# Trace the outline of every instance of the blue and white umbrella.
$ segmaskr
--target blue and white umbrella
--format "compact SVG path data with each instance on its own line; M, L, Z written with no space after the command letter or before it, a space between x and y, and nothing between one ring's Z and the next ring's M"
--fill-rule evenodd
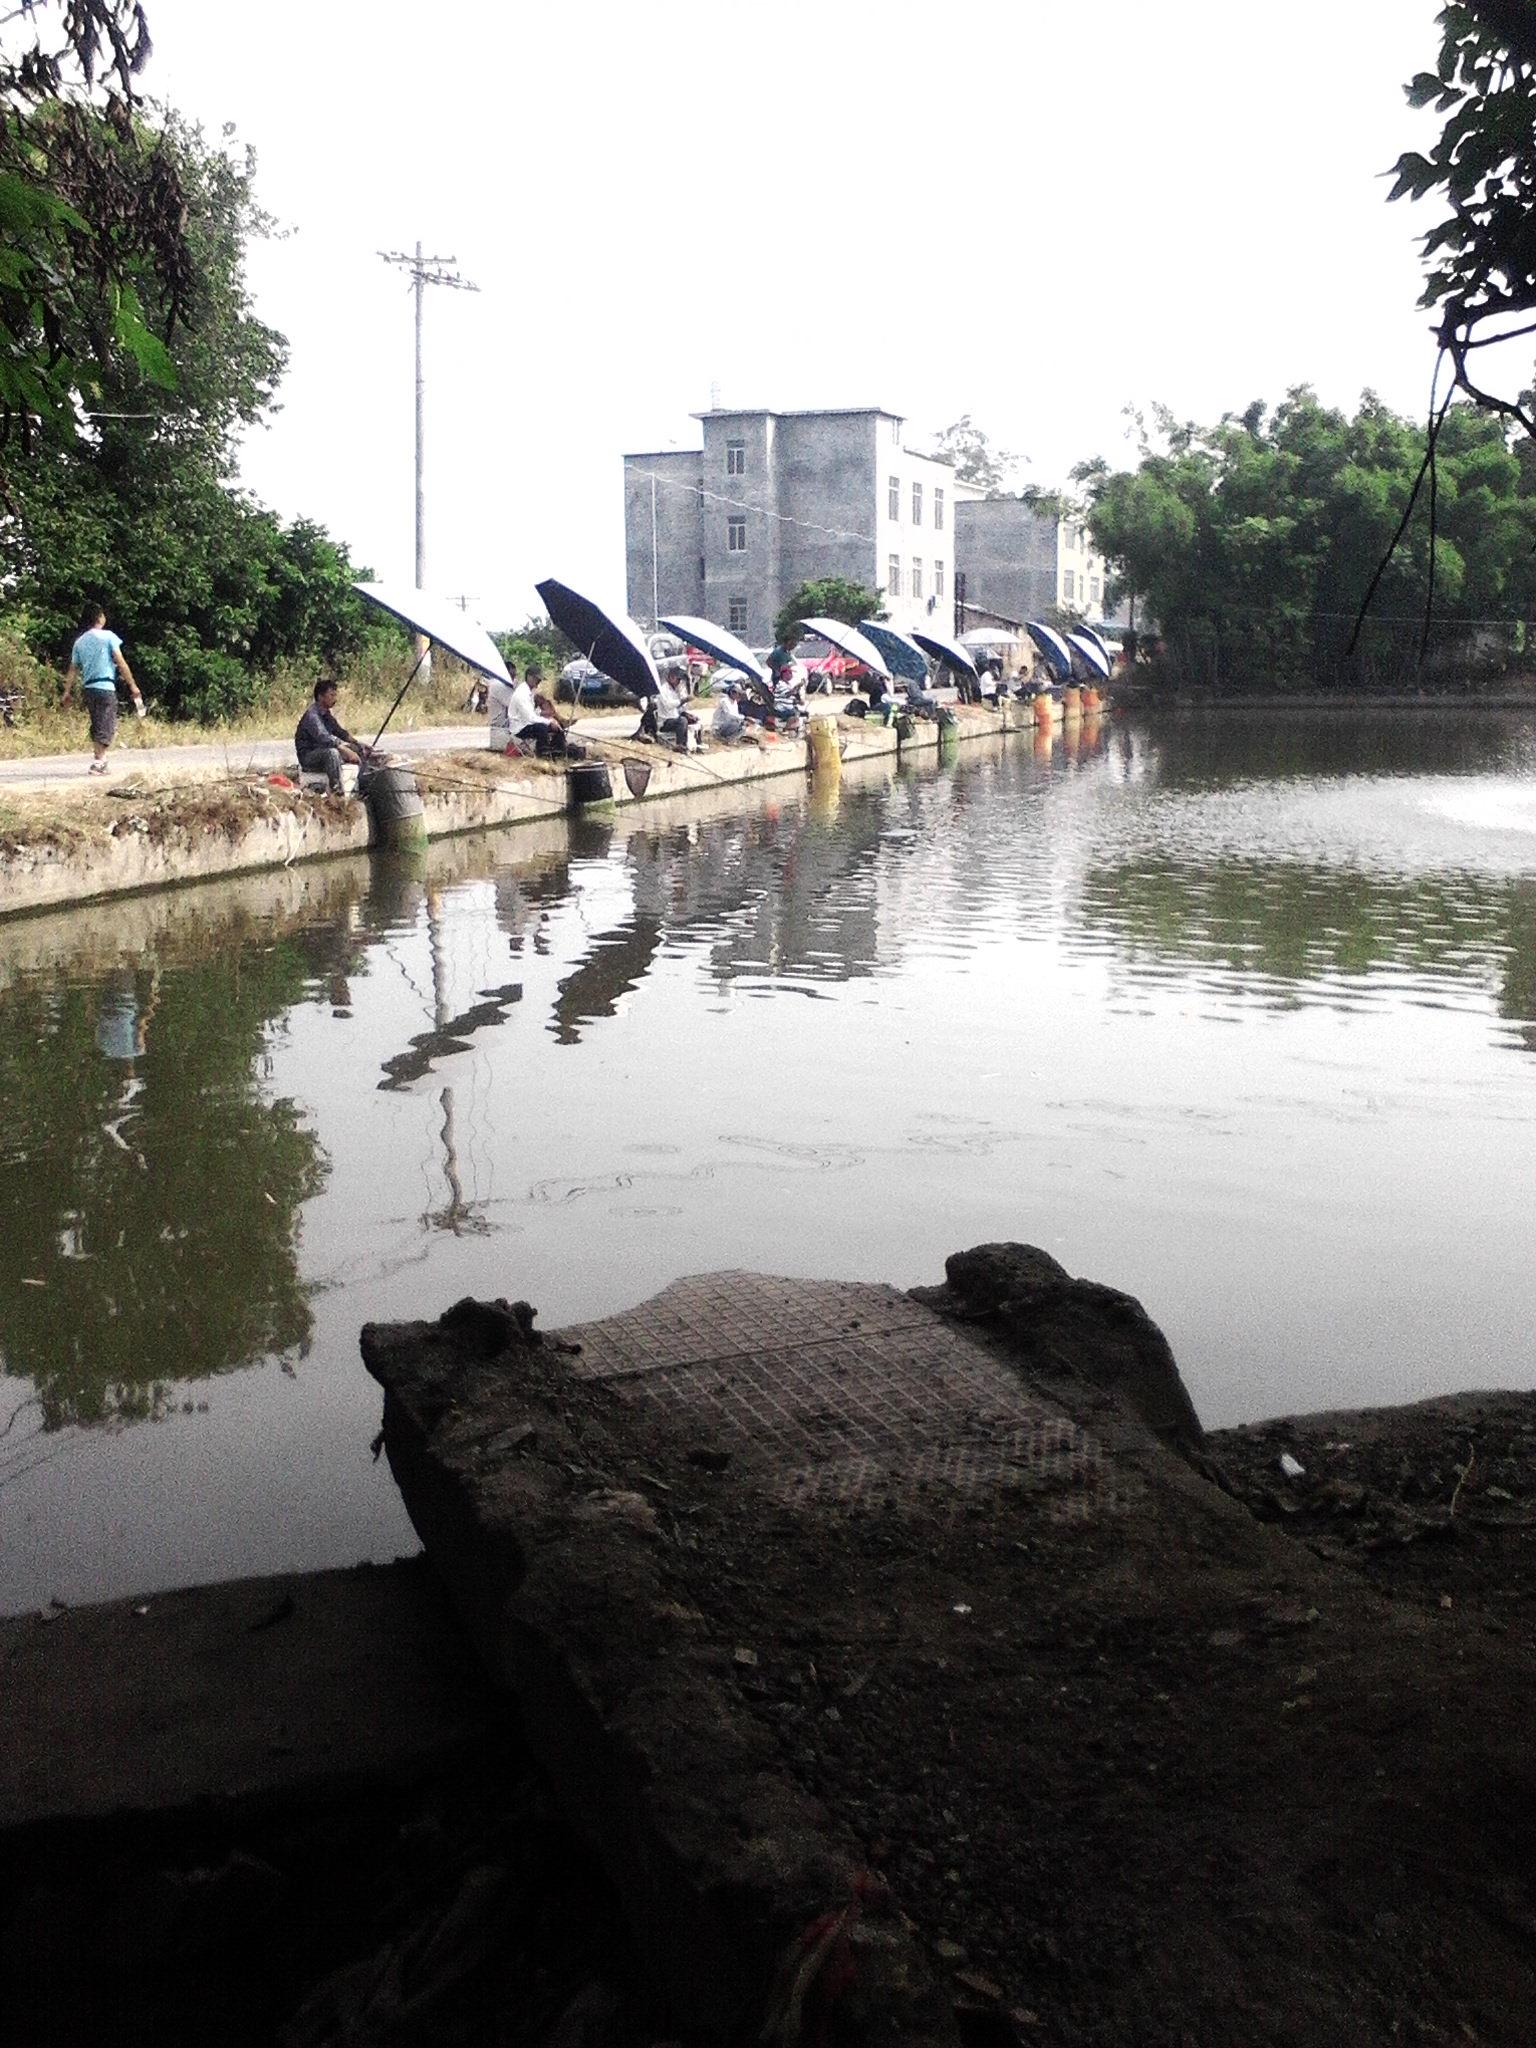
M1070 681L1072 671L1071 651L1062 636L1054 629L1040 621L1026 621L1026 629L1058 681Z
M823 618L806 618L799 622L806 633L826 640L844 654L865 666L888 682L891 678L891 673L882 654L863 632L842 622Z
M928 666L925 654L914 638L888 624L866 620L859 623L858 631L872 642L884 658L892 676L923 685L928 682Z
M546 579L535 585L552 622L602 674L641 700L655 694L659 688L659 674L647 642L634 622L621 612L606 609L555 579Z
M660 626L710 657L725 668L739 670L764 686L770 681L766 668L736 636L706 620L688 615L673 614L657 621Z
M1094 672L1105 680L1110 676L1111 664L1108 655L1099 643L1085 631L1075 631L1067 636L1068 643Z
M1102 653L1106 662L1113 666L1114 652L1099 631L1091 626L1084 624L1077 631L1090 640Z
M928 631L914 628L911 637L918 646L945 666L975 679L979 673L974 657L963 645Z

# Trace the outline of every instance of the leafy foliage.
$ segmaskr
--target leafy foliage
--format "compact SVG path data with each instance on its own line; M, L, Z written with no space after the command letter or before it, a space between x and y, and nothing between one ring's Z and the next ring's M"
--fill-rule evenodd
M828 577L805 582L790 596L776 617L774 626L775 638L782 645L789 646L797 636L800 622L807 617L825 617L855 626L862 620L881 620L887 615L880 594L852 580L840 577Z
M381 630L349 587L358 574L342 547L310 521L285 522L231 486L238 434L268 410L287 356L284 340L252 313L244 272L244 248L270 225L254 201L254 160L226 137L218 147L172 115L157 139L185 202L183 237L189 266L175 288L181 316L170 330L174 388L145 370L140 349L126 344L108 350L98 365L97 386L105 416L76 438L53 436L11 478L14 516L0 525L0 562L36 653L62 669L85 605L100 601L128 644L137 673L152 697L167 710L218 720L253 702L262 689L261 670L281 660L344 660ZM167 321L169 287L152 274L141 279L157 322Z
M165 388L175 380L165 340L182 315L191 263L182 231L186 205L173 154L133 118L134 78L150 50L147 26L138 0L23 0L8 25L24 20L32 37L0 60L0 443L30 454L40 441L74 438L83 413L101 406L108 367L118 356L130 360L140 380ZM152 298L160 320L155 333L146 310Z
M1023 458L1011 452L995 447L990 438L967 413L941 431L931 452L934 459L950 463L958 480L975 486L991 497L1004 496L1010 479Z
M1351 628L1408 504L1423 459L1424 433L1367 392L1353 418L1324 406L1302 386L1270 413L1261 403L1210 428L1177 421L1160 409L1136 470L1112 473L1099 464L1080 471L1094 537L1122 581L1145 599L1182 674L1215 682L1244 674L1275 680L1392 680L1411 667L1430 570L1428 510L1418 505L1380 578L1372 632L1361 653L1349 655ZM1499 422L1462 403L1449 409L1441 431L1435 571L1443 646L1465 650L1484 621L1521 622L1536 606L1536 501Z
M1390 198L1440 196L1451 210L1423 239L1428 276L1421 304L1439 310L1438 338L1453 362L1456 383L1478 403L1520 422L1528 433L1536 433L1536 418L1524 398L1512 399L1488 391L1473 373L1474 352L1501 339L1536 332L1536 324L1518 318L1536 311L1536 13L1527 0L1452 0L1440 10L1441 46L1435 69L1419 73L1405 89L1410 103L1447 116L1439 139L1429 154L1407 151L1399 159Z

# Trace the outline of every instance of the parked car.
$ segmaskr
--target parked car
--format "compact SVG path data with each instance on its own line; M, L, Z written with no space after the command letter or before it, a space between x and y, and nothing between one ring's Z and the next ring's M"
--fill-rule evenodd
M635 705L639 701L632 693L615 683L584 658L577 658L561 668L556 691L556 699L577 703L583 707L598 709Z

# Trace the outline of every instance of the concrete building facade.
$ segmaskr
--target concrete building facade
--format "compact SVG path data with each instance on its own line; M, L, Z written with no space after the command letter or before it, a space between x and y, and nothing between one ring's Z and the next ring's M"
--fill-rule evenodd
M967 605L1022 620L1068 609L1097 624L1106 618L1107 571L1103 558L1093 550L1090 536L1080 522L1040 511L1014 496L990 499L969 499L957 507L956 549Z
M800 583L836 575L880 591L892 624L950 630L953 617L958 512L978 495L946 465L904 448L902 418L880 408L795 412L716 410L700 414L702 448L624 456L627 602L634 619L650 622L673 611L697 614L725 626L757 648L769 645L777 611Z

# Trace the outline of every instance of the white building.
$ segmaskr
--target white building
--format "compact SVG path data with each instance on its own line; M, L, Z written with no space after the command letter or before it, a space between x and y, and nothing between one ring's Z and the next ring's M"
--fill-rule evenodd
M628 454L624 458L627 599L631 616L647 622L676 611L707 617L761 648L772 640L774 619L783 603L804 582L837 575L879 591L893 625L930 625L946 633L953 623L957 506L978 496L944 464L905 448L902 418L877 408L796 412L714 410L699 415L703 446L696 450Z

